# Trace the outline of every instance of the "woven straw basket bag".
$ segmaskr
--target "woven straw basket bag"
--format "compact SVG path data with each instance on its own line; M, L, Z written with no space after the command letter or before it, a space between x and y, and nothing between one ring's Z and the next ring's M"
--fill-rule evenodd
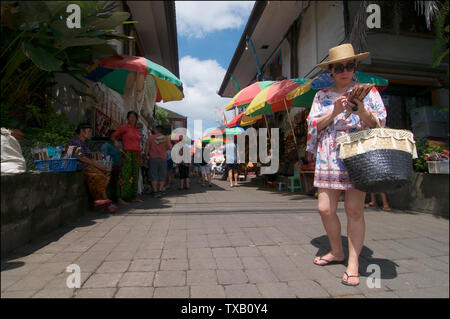
M365 192L379 193L380 192L391 192L399 189L408 184L411 180L413 169L412 159L417 157L417 152L412 131L393 129L379 127L372 129L351 133L347 133L338 137L336 141L339 148L339 156L343 161L348 171L350 178L354 184L355 188Z

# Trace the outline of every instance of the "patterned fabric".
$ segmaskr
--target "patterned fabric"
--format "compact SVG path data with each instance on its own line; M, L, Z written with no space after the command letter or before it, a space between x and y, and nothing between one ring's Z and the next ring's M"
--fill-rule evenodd
M345 133L349 133L367 129L370 129L364 122L360 121L359 116L352 114L345 120L345 111L335 117L331 123L319 133L317 130L317 119L333 111L333 104L336 99L342 95L347 96L353 87L342 94L326 89L317 92L312 105L310 113L307 119L308 124L307 147L308 152L316 155L316 159L314 181L314 186L320 188L346 190L355 188L349 178L348 173L342 161L338 157L338 149L336 143L336 138ZM373 88L365 98L363 102L365 106L379 121L383 128L386 122L386 110L381 97L377 89Z
M138 159L136 153L132 152L124 152L128 156L122 155L122 166L119 174L119 178L117 188L117 197L126 200L130 200L136 198L138 193L138 186L139 170Z
M94 200L106 199L103 195L108 185L109 179L109 173L105 173L96 167L89 165L84 169L82 171L91 194Z
M67 143L67 146L76 146L80 148L81 157L84 157L91 158L91 153L88 148L87 144L80 140L78 136L77 136L73 138ZM77 160L77 170L80 171L86 168L89 165L86 163L84 163L79 160Z

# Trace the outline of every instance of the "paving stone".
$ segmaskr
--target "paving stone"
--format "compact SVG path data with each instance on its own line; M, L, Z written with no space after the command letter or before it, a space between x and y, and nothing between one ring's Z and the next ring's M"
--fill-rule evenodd
M217 284L217 275L215 270L191 270L187 271L187 285L193 285L212 284Z
M225 286L225 293L227 298L261 298L261 295L257 288L255 284L232 284L234 285L229 285Z
M121 287L147 287L152 286L155 273L153 272L126 272L120 280L118 286Z
M270 268L270 266L267 262L264 257L259 257L255 256L257 257L241 257L241 260L243 264L245 269L255 269L266 268Z
M23 277L19 275L12 275L4 274L2 271L1 276L1 282L0 280L1 286L1 290L2 292L15 283Z
M37 292L37 290L21 290L19 291L6 291L1 293L1 297L2 299L5 298L5 299L10 298L29 298Z
M262 298L294 298L297 296L296 295L291 287L290 287L285 283L275 282L277 283L256 283L257 287L261 294Z
M184 271L159 271L157 272L156 273L154 283L154 287L180 286L185 286L186 284L186 272Z
M449 298L449 292L448 288L444 287L429 287L431 288L426 288L404 289L396 290L395 293L401 298Z
M116 287L118 282L122 278L123 274L124 273L108 273L104 274L93 274L82 286L82 288L105 288Z
M237 257L237 253L234 247L226 247L222 248L213 248L212 250L214 258L215 257Z
M189 298L189 287L185 286L183 287L159 287L155 288L154 294L154 298Z
M199 285L192 285L190 288L191 294L191 298L225 298L225 291L223 286L215 284L201 284Z
M248 279L244 272L241 270L235 269L237 270L217 270L217 275L219 284L227 285L230 284L235 284L248 283Z
M38 292L31 297L34 298L70 298L74 295L74 291L70 289L43 289Z
M131 263L128 270L129 272L133 272L135 271L140 272L155 271L159 270L160 263L160 259L136 259L131 262Z
M53 279L53 276L49 275L45 276L35 276L31 274L20 279L8 288L7 291L29 290L39 290L43 288L49 281Z
M191 258L213 258L212 248L188 248L188 257Z
M164 249L162 253L162 257L163 259L176 258L187 258L187 249L185 248L174 248L172 249Z
M77 298L112 298L114 295L117 289L115 288L82 288L76 292L74 297Z
M292 290L298 298L309 298L330 297L329 293L324 289L316 282L312 280L307 280L303 280L289 281L287 284Z
M322 279L315 280L321 287L329 293L332 297L343 296L353 295L362 293L358 286L354 287L355 286L346 286L341 283L341 279L335 278L331 279L333 280L325 279L326 280ZM360 281L361 283L361 279L360 277Z
M189 261L189 266L191 270L211 269L217 269L217 267L216 260L213 258L190 258Z
M256 269L246 269L245 272L248 278L250 283L261 283L274 282L278 282L279 280L278 279L272 271L268 268L260 268Z
M217 265L218 269L225 269L229 270L234 269L243 269L244 267L241 262L239 258L235 257L217 257L216 260Z
M96 273L122 273L126 271L127 271L128 267L129 267L130 263L129 261L105 261L96 271Z
M48 262L66 262L70 264L80 257L82 253L80 252L67 252L63 251L54 255L53 257L48 260Z
M263 256L286 256L285 252L281 247L277 246L258 246L258 248Z
M257 247L236 247L236 250L239 256L242 257L254 257L261 256L261 254Z
M367 291L369 292L364 292L364 294L366 297L367 298L399 298L399 296L393 291Z
M120 251L114 250L104 259L107 261L131 261L133 258L134 252L128 251Z
M154 293L154 288L152 287L121 287L123 288L119 288L119 289L114 297L117 298L152 298Z
M186 259L182 259L177 258L173 259L162 259L161 261L160 270L188 270L189 266L188 265L188 260Z

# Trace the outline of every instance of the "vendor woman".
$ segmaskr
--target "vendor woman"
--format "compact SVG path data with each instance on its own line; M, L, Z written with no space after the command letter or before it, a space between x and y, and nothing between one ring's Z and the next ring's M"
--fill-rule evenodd
M114 145L122 154L122 164L119 175L117 194L118 199L117 203L126 205L128 201L139 202L143 202L143 199L138 197L139 164L140 163L141 145L141 140L140 133L137 127L138 123L138 114L134 111L129 111L127 114L128 123L120 126L111 136L111 139ZM121 138L123 147L121 147L118 141L119 136Z
M308 121L307 151L316 155L314 186L318 188L318 209L332 249L327 254L315 258L313 262L320 266L344 262L345 258L341 235L341 224L336 213L340 194L345 191L345 209L347 217L348 255L347 267L342 277L342 284L354 286L359 285L358 258L363 245L365 232L364 207L365 193L355 188L342 161L338 157L336 139L339 135L377 127L378 123L384 127L386 119L386 110L381 97L376 88L372 89L365 98L354 100L357 106L357 110L353 111L351 103L347 99L348 93L358 85L354 72L359 61L367 57L369 52L355 54L351 44L344 44L329 49L329 61L318 64L319 67L329 70L334 84L328 89L324 89L316 93L307 121ZM346 112L352 113L347 119L345 116Z
M94 207L103 207L106 211L113 212L119 208L111 203L113 202L106 196L106 189L110 179L108 169L103 165L91 158L92 157L86 142L92 135L92 126L88 123L84 123L79 125L76 130L77 136L73 138L68 142L67 146L74 146L79 148L76 157L78 158L77 165L77 170L82 172L88 185L90 193L94 200Z

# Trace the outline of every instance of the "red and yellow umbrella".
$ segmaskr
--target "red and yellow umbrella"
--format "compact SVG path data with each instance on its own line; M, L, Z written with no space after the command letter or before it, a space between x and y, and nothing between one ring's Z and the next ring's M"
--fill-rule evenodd
M297 78L293 79L289 79L278 82L268 87L257 94L245 111L245 114L249 116L263 115L284 110L292 106L304 106L303 103L304 95L307 94L314 96L317 90L311 90L310 83L311 85L312 80L304 78ZM288 94L295 90L296 94L295 98L289 99L287 98Z
M230 110L236 107L240 108L244 108L248 106L258 93L275 83L275 81L260 81L252 84L243 89L236 94L228 104L225 108L225 110Z

